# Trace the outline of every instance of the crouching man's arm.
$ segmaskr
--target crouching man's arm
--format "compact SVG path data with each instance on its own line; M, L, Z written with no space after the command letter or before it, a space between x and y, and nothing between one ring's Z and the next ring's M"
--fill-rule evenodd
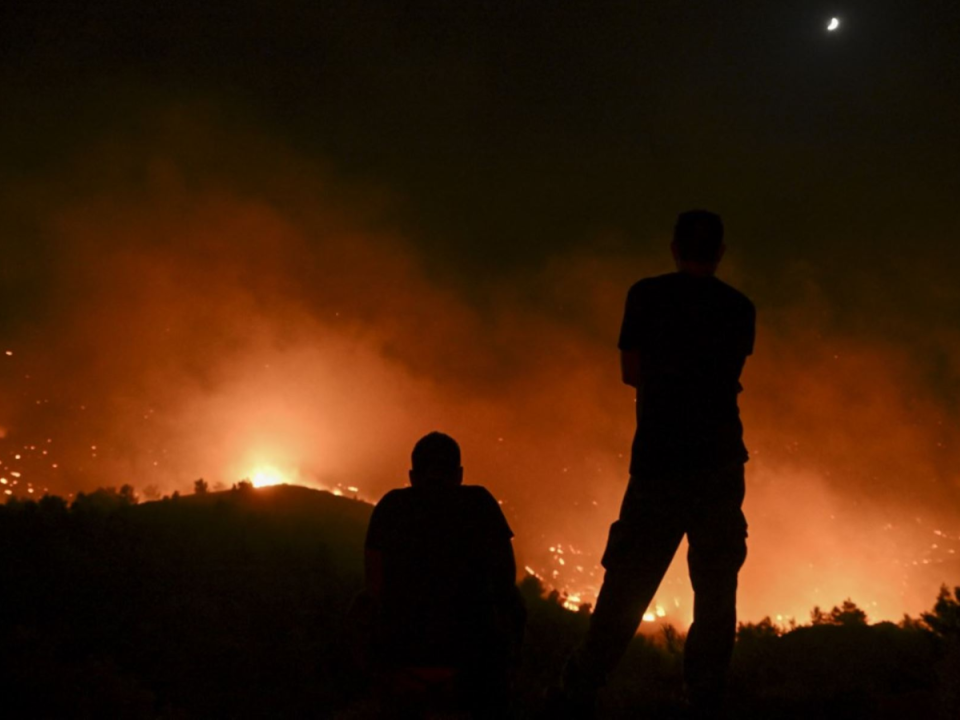
M497 575L496 580L497 595L501 608L501 613L506 625L505 629L510 639L510 653L513 666L519 665L521 647L524 635L527 615L526 609L516 584L516 566L512 543L509 539L505 539L498 551Z
M381 596L383 591L383 559L382 552L378 549L373 549L368 547L365 551L365 589L368 595L378 600Z
M490 538L488 546L489 578L497 621L497 632L505 642L510 665L515 668L519 662L526 621L526 610L516 584L516 564L512 541L512 532L499 506L493 498L489 495L490 511Z
M365 543L364 564L364 588L353 601L346 620L346 629L350 654L356 667L364 673L374 672L379 662L377 651L384 580L383 554L380 548L383 542L384 522L383 514L375 509L369 524Z

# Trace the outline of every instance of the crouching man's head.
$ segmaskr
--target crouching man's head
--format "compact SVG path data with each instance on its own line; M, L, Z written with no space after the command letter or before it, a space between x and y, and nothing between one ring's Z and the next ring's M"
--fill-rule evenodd
M693 210L679 214L674 231L674 238L671 244L671 249L679 271L699 276L714 275L726 249L724 242L724 229L720 215L704 210Z
M459 445L451 436L438 432L432 432L419 440L412 451L412 467L408 474L412 487L454 487L462 484L463 472Z

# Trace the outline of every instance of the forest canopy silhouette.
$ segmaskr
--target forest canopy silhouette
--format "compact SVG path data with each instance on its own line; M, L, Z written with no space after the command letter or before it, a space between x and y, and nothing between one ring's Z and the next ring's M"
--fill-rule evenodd
M98 489L68 502L54 495L27 501L12 499L0 508L0 581L5 589L0 602L4 622L0 644L4 704L34 716L237 717L310 715L364 717L367 688L352 651L350 607L362 584L363 539L371 509L367 503L301 487L279 486L258 489L240 482L231 490L211 493L198 481L196 493L141 503L132 487ZM730 708L742 717L901 717L907 707L912 715L954 717L960 697L960 588L943 588L928 612L916 618L870 624L868 615L851 599L832 609L812 608L810 622L783 626L768 619L740 625L732 670ZM538 711L547 682L585 631L589 609L567 610L558 591L548 592L540 580L528 574L519 585L530 615L518 682L518 709L523 717ZM605 717L626 717L640 709L669 718L680 706L681 631L666 624L655 633L637 636L604 701Z

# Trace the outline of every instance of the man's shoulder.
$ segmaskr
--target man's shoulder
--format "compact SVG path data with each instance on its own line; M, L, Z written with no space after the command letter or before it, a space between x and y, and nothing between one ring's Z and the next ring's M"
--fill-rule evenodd
M453 502L465 505L499 505L495 498L483 485L461 485L454 488L430 489L407 487L393 489L386 493L377 504L378 507L393 507L422 502L440 500L444 503Z
M723 293L731 304L735 304L741 306L744 310L748 310L752 312L755 310L754 305L747 295L722 280L715 278L719 291Z
M474 504L495 505L499 507L499 503L485 486L479 485L461 485L458 490L465 501Z
M378 503L378 505L385 504L390 504L396 502L402 502L405 498L409 497L413 488L411 487L405 487L401 488L396 488L392 489L385 494Z
M730 311L747 316L755 316L755 307L752 301L742 292L715 276L692 279L679 272L673 272L640 279L631 286L628 295L628 304L636 306L671 304L690 294L696 288L700 288L694 295L700 295L704 290L715 301Z
M629 290L630 295L649 291L652 291L669 286L676 281L679 274L674 272L642 278L633 284Z
M462 485L459 489L465 507L470 507L469 515L475 518L484 527L498 535L502 534L507 537L512 537L513 533L508 524L498 501L484 486L476 485Z
M396 512L401 509L410 505L414 501L411 492L414 488L408 487L396 488L389 491L377 502L373 513L378 516L382 516Z

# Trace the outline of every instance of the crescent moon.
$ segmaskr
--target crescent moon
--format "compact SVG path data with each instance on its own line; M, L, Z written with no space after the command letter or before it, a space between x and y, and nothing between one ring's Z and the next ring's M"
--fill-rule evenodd
M836 30L839 26L840 22L838 18L834 17L830 21L827 27L827 31L832 31Z

